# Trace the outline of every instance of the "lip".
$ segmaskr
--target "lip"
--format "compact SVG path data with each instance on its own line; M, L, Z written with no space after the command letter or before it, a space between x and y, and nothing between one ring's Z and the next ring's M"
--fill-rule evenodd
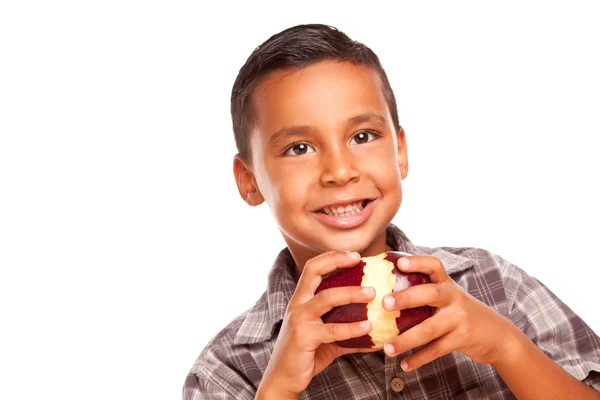
M323 224L329 227L340 229L351 229L359 226L365 223L369 219L373 212L373 205L374 201L369 200L366 206L357 214L346 216L333 216L320 212L315 212L316 218ZM332 205L341 204L340 202L336 203L332 203ZM360 202L360 199L356 200Z

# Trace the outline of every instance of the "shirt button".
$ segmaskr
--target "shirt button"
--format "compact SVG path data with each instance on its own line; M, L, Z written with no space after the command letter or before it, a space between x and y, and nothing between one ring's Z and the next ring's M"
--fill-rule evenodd
M404 389L405 385L404 381L401 379L396 377L391 380L391 389L395 392L400 392Z

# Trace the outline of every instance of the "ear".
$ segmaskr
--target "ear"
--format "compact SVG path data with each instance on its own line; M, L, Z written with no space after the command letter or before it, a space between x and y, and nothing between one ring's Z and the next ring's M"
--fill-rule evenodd
M407 177L409 164L408 166L407 146L405 132L401 126L397 134L398 148L398 162L402 180L403 180Z
M257 206L264 202L264 198L260 192L253 173L248 162L242 159L238 153L234 158L233 168L234 170L234 175L241 198L248 204L252 206Z

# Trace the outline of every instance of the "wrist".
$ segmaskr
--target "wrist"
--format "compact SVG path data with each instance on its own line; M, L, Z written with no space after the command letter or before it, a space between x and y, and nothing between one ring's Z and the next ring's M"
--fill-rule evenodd
M499 355L491 365L495 368L510 368L523 362L522 360L527 357L529 346L535 346L523 332L513 325L513 329L510 330L510 334L504 336L502 343L499 349Z

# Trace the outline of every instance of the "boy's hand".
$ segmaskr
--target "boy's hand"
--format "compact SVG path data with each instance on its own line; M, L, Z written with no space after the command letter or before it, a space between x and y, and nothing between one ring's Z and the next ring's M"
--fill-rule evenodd
M371 352L375 349L349 349L340 347L332 342L363 336L371 330L371 324L367 321L352 323L324 324L320 317L334 307L354 303L367 303L375 297L374 288L364 288L353 286L326 289L315 295L316 290L322 280L322 276L341 268L353 267L360 261L360 254L332 251L320 255L311 259L307 262L299 279L297 287L288 305L274 350L260 385L257 397L274 398L296 398L308 385L313 377L327 367L336 358L344 354L356 352Z
M420 306L429 305L436 308L434 315L385 344L384 349L388 356L395 356L418 346L426 345L402 361L400 366L405 370L413 370L453 351L460 351L476 362L495 365L505 356L511 342L511 337L516 337L520 332L511 322L480 301L471 296L448 276L441 261L437 258L430 256L408 256L398 260L399 270L406 272L421 272L429 275L432 283L415 286L384 297L384 307L389 310L400 310ZM394 300L389 303L385 300Z

